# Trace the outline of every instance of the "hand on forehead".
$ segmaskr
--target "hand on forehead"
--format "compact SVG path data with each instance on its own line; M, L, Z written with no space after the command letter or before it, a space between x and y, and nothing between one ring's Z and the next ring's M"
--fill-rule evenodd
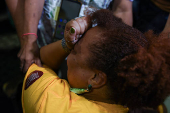
M64 36L66 40L67 41L72 42L74 44L79 40L77 39L81 37L78 36L80 36L85 32L91 27L91 24L88 22L87 17L81 17L79 18L73 19L67 23L65 29Z

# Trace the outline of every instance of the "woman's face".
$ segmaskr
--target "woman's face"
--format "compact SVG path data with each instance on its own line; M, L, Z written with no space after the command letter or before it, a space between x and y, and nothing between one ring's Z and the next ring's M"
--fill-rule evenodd
M67 65L68 67L67 76L70 86L74 88L87 88L88 84L89 85L88 81L90 78L91 77L95 75L94 71L88 67L87 63L87 59L90 57L92 57L89 52L88 47L91 43L97 40L97 36L99 28L95 27L87 31L79 42L75 44L74 48L69 55L67 59Z

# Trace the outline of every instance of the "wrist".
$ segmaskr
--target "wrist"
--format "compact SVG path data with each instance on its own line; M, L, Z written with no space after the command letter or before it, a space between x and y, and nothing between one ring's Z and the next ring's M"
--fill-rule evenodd
M70 42L65 41L67 47L71 50L74 48L74 44L73 44Z
M36 41L38 37L36 33L26 33L24 34L20 37L24 40L26 40L30 42L35 42Z
M70 53L72 49L69 45L68 47L68 45L64 38L63 38L61 43L62 47L66 53Z
M26 35L22 37L22 39L24 42L33 43L37 41L37 40L36 36L32 35Z

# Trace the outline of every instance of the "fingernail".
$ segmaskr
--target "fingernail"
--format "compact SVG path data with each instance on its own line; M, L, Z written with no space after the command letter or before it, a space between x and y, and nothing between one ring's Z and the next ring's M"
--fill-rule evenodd
M70 29L70 33L73 34L75 33L75 29L73 27Z

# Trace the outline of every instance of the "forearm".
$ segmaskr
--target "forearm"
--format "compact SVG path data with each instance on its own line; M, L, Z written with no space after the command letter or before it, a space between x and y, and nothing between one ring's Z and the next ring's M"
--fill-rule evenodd
M64 43L68 46L66 47L64 46L65 49L63 49L62 44L62 40L55 42L52 43L41 48L40 51L40 56L42 63L46 64L48 66L53 69L58 69L58 68L63 61L68 55L69 53L64 50L68 50L65 48L69 48L69 50L71 50L75 47L74 46L78 40L77 37L78 39L77 35L81 35L85 33L91 26L91 21L89 24L88 19L85 18L87 17L81 17L83 18L78 18L74 20L67 22L65 29L64 35L64 39L66 39L68 40ZM81 23L81 27L80 25Z
M42 63L48 66L53 69L58 69L58 68L60 65L68 55L70 53L64 52L66 51L62 48L61 41L60 39L59 41L52 43L48 45L44 46L40 49L40 56Z
M39 20L41 16L44 4L44 0L6 0L6 3L7 5L16 27L17 33L20 39L21 45L21 46L24 45L24 39L22 38L21 37L23 33L37 33L37 28ZM28 38L27 40L31 40L34 39L34 42L35 40L36 42L35 37L35 36L31 35L33 36L27 36ZM28 37L33 37L35 38L30 38Z
M37 29L38 23L40 19L42 12L44 4L44 0L25 0L24 7L24 33L28 32L33 33L37 33Z
M114 0L113 6L112 9L114 15L122 19L123 22L131 26L133 25L133 21L132 6L132 2L128 0Z
M37 34L37 29L40 18L41 17L44 4L44 0L25 0L24 7L24 26L23 33L33 33ZM30 41L32 42L36 42L36 36L32 35L29 35L25 37L28 38L24 40L32 40ZM21 39L23 40L25 39Z

